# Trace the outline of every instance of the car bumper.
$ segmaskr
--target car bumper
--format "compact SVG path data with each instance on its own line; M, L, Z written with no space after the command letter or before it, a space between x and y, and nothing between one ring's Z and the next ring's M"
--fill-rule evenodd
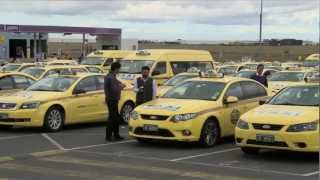
M143 138L154 139L163 140L182 141L189 142L198 141L199 139L199 132L192 126L192 122L188 121L176 123L166 120L167 121L163 121L141 120L130 120L129 125L129 136L135 138ZM144 131L143 127L145 126L143 125L155 125L158 127L158 131L154 131L152 132L148 131ZM183 133L190 130L190 134Z
M24 126L35 127L39 127L43 125L43 121L44 115L41 114L38 109L28 109L26 110L5 110L7 111L1 110L0 113L0 125L5 125Z
M236 144L241 147L256 147L270 149L278 149L294 151L309 152L319 152L320 148L319 143L319 132L317 131L302 132L296 133L281 131L274 131L252 130L245 130L236 128L235 135ZM256 141L256 134L263 135L274 135L274 143L269 143Z

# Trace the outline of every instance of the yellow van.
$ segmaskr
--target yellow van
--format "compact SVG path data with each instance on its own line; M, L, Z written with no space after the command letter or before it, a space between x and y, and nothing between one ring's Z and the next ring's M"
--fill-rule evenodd
M114 62L120 60L124 58L131 53L132 53L132 51L116 50L100 50L91 53L81 61L82 66L83 65L91 65L98 66L103 69L104 72L108 72L110 69L110 65Z
M213 59L209 51L199 50L193 50L161 49L149 49L145 50L138 51L129 55L124 59L120 61L121 63L120 78L132 82L139 76L141 72L141 68L144 66L149 66L151 70L151 74L153 78L157 81L158 85L162 85L165 81L169 79L175 75L183 72L187 72L187 70L193 67L197 68L201 71L205 72L205 71L213 69Z

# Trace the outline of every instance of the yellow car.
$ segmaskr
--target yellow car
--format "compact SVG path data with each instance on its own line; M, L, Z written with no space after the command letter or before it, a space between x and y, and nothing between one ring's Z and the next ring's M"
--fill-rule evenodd
M3 72L1 73L0 74L0 96L4 96L15 92L20 91L28 87L33 84L36 80L34 77L28 75L23 73L13 72Z
M29 75L32 76L38 80L51 75L58 74L63 74L82 73L89 73L89 70L85 67L76 66L66 65L53 65L55 66L37 67L33 67L27 68L21 71L21 72Z
M277 72L273 73L271 77L268 81L268 90L270 94L270 95L274 95L282 89L289 86L298 85L302 85L306 83L306 81L305 83L306 78L312 77L316 72L312 71L279 71L281 72Z
M77 74L79 75L57 76L52 76L42 79L34 84L24 91L4 97L0 97L0 125L37 127L42 127L48 131L53 132L60 130L65 125L69 124L106 121L108 111L105 104L104 87L104 76L97 74Z
M184 141L188 142L197 141L206 147L214 146L221 137L229 136L234 134L235 125L240 115L258 106L258 102L267 97L267 91L264 86L257 82L252 80L233 77L221 77L214 75L208 75L197 78L190 79L172 88L163 96L157 99L139 106L131 113L131 118L129 122L129 135L139 141L143 142L152 139Z
M238 122L235 132L236 144L241 147L244 153L250 154L254 154L258 153L260 148L264 148L288 150L297 151L318 152L320 147L319 144L319 116L320 94L320 87L317 85L302 85L285 88L264 105L250 111L242 116Z
M57 66L68 65L77 65L78 63L74 60L52 60L50 61L49 61L45 64L48 66L55 66L59 65Z
M2 67L1 66L1 71L12 72L19 72L27 68L36 66L36 64L32 63L9 63L7 64Z

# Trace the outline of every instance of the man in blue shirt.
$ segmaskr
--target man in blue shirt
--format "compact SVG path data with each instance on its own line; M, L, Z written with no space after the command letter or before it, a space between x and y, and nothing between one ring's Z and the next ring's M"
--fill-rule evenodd
M263 74L264 69L264 65L263 64L259 64L257 67L257 69L256 74L252 75L251 78L252 79L262 84L267 87L268 87L267 77Z

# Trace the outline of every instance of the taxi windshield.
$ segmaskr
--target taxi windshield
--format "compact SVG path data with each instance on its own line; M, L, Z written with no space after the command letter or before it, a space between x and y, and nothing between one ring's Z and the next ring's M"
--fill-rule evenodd
M152 60L122 60L120 61L121 65L120 73L122 73L137 74L141 73L141 71L142 67L147 66L151 68L154 63L154 61Z
M37 78L41 77L41 76L45 71L44 69L40 68L27 68L23 70L20 72L25 73L34 77Z
M236 66L228 66L226 67L221 67L218 71L218 73L223 73L224 75L228 75L235 74L237 70L238 67Z
M320 65L320 60L306 60L308 61L304 61L303 65L305 66L303 67L315 67Z
M59 92L63 92L70 88L70 86L78 79L74 77L49 77L47 78L41 79L41 80L30 86L27 90L32 91L50 91Z
M22 65L16 64L8 64L4 66L3 69L3 70L8 71L17 71L20 67Z
M237 75L238 77L249 78L256 73L254 72L256 71L241 71L237 73Z
M225 83L220 82L200 81L187 81L175 87L174 87L167 92L163 97L164 98L185 99L208 100L214 101L218 99L225 86Z
M188 74L190 75L177 75L173 77L164 83L165 86L174 86L179 84L183 82L188 79L192 78L197 77L196 73L195 75Z
M82 65L97 65L99 66L103 64L104 60L104 58L100 57L88 57L84 58L81 62Z
M286 89L282 91L273 98L271 100L268 104L279 105L284 105L303 106L319 106L320 104L320 87L318 86L303 86L299 87L291 87Z
M305 72L277 72L271 75L273 76L268 80L271 81L290 81L295 82L302 81L304 77Z

